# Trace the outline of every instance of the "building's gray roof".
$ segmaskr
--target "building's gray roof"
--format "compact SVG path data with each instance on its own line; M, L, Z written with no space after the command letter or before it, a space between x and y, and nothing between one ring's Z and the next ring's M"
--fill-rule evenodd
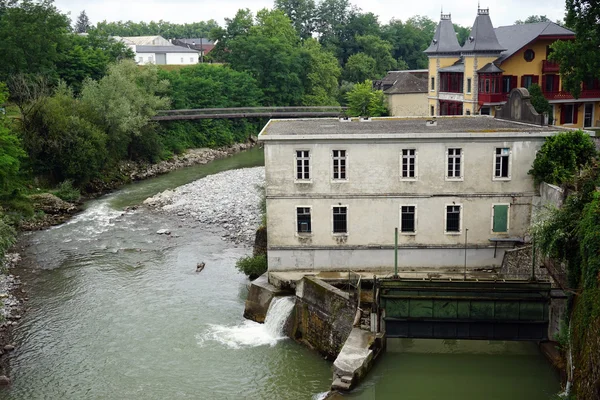
M455 64L451 66L445 67L439 69L439 72L464 72L465 68L464 63L460 62L462 63L455 63Z
M553 134L559 130L554 127L545 127L497 119L485 116L472 116L468 117L436 117L436 126L427 126L428 117L396 118L378 118L368 122L360 122L356 120L349 122L342 122L338 119L326 118L283 120L271 120L261 133L263 139L276 136L292 139L300 136L323 137L340 136L345 138L350 136L363 137L373 135L386 135L421 134L425 137L429 134L478 134L477 137L505 133L526 133L535 132L543 134Z
M180 46L171 45L173 46L136 46L136 53L200 53L196 50Z
M461 50L451 19L450 14L446 15L442 15L441 19L437 27L432 41L429 47L424 52L427 54L452 53L459 53Z
M384 90L385 94L395 94L418 93L426 93L428 87L427 83L428 77L428 70L418 70L416 71L390 71L382 81L384 85L389 87Z
M194 44L199 45L202 41L202 44L210 45L214 45L214 42L207 38L185 38L181 39L175 39L177 40L187 44Z
M501 55L497 61L501 62L510 57L529 43L539 37L543 38L545 36L552 37L563 36L566 38L575 36L574 32L560 26L553 22L541 22L539 23L525 24L497 27L495 31L497 38L501 45L507 49Z
M501 69L493 62L487 64L476 72L481 73L501 73L505 71Z
M479 9L478 14L476 18L470 34L462 48L463 52L499 52L506 50L499 42L496 36L489 14L489 10L485 9Z

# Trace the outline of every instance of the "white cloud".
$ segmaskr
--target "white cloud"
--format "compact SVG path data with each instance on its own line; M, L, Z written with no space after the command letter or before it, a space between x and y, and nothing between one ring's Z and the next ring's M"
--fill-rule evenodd
M220 24L224 24L224 18L233 17L239 8L250 8L253 12L263 8L272 8L273 0L231 0L209 1L175 0L168 2L153 0L148 1L140 0L55 0L55 4L62 12L70 12L73 21L84 8L93 24L103 20L112 21L125 20L140 21L162 20L178 23L194 22L214 19ZM405 20L415 15L425 15L438 22L442 4L444 4L444 13L451 13L453 22L470 27L474 21L477 11L477 2L473 0L457 0L453 2L434 1L360 0L351 0L351 2L366 12L372 12L379 16L380 22L387 23L391 18ZM564 0L481 0L481 7L490 9L490 15L494 26L511 25L516 20L526 18L531 15L545 15L553 21L564 18Z

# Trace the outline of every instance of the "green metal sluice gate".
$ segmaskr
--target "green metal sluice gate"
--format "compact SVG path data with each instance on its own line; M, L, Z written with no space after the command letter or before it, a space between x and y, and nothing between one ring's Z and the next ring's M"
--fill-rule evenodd
M446 281L412 280L381 280L377 283L379 311L387 338L419 338L538 341L547 340L548 331L551 283L519 281Z

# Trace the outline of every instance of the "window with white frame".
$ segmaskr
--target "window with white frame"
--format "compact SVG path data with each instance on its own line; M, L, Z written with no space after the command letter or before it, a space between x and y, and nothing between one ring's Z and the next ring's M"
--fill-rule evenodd
M401 210L400 229L401 233L408 234L412 234L416 233L416 206L412 205L408 205L404 206L401 206Z
M184 57L181 57L181 62L183 65L184 61Z
M506 179L510 178L510 148L496 148L495 151L494 176L496 178L506 178Z
M447 152L447 178L453 179L457 179L461 178L461 174L462 148L449 148Z
M347 233L347 208L348 207L345 206L333 207L333 233L338 234L343 234Z
M460 233L461 229L461 205L446 205L446 220L445 233Z
M469 94L471 93L472 89L472 78L467 78L467 89L466 93Z
M139 58L139 63L143 63L143 58L141 55Z
M332 150L333 170L333 180L346 180L346 150Z
M190 57L190 63L193 63L194 61L194 57Z
M310 180L310 154L309 150L296 150L296 180Z
M297 207L296 209L297 229L297 233L312 233L311 224L311 207Z
M402 156L401 175L402 179L416 179L416 149L402 149Z

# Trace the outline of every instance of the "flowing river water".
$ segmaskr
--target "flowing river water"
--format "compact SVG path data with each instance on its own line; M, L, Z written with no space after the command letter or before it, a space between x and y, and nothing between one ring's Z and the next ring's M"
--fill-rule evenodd
M202 166L192 167L131 185L87 204L86 209L66 224L47 230L24 235L24 265L17 272L26 284L30 308L14 332L17 349L11 356L13 386L0 392L1 399L311 399L328 390L331 380L331 364L315 353L277 334L277 329L242 319L243 306L247 291L247 279L234 268L235 260L251 250L223 240L219 229L140 209L125 214L121 210L159 192L223 170L262 165L262 151L257 149ZM559 389L557 378L533 344L441 341L391 341L387 351L363 385L348 397L362 399L448 399L549 400ZM285 313L290 304L282 300L272 314ZM196 262L206 262L203 273L195 273ZM169 229L172 235L156 235L158 229Z

